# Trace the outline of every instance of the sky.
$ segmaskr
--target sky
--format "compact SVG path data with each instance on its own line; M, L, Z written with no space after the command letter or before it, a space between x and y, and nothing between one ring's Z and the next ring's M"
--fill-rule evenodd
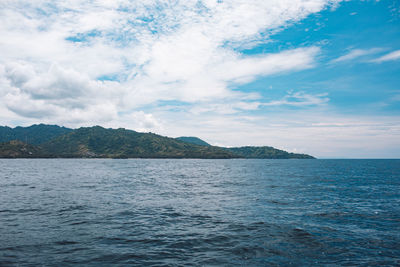
M185 136L196 136L214 145L226 146L267 145L293 152L310 154L322 158L400 158L400 2L396 0L341 1L337 0L200 0L77 0L61 1L39 0L0 0L0 125L23 126L40 123L55 124L73 128L97 125L109 128L125 128L143 132L152 132L172 137Z

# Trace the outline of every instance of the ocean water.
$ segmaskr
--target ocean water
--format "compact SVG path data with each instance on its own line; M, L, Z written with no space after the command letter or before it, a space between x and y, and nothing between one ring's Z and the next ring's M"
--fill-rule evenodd
M20 159L16 160L0 160L0 266L338 266L400 266L400 160L240 160L108 159Z

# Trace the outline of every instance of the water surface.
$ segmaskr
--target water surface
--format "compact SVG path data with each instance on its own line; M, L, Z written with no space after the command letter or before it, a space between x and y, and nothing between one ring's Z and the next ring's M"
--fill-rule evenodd
M339 265L400 266L400 160L237 160L83 159L20 159L16 160L0 160L0 266L139 266L304 266Z

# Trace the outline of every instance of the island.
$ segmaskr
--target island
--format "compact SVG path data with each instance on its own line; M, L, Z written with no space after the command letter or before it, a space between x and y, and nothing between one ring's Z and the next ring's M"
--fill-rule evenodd
M84 127L72 129L55 125L36 124L28 127L14 127L0 126L0 158L189 158L212 159L254 158L265 159L315 159L311 155L292 153L267 146L255 147L256 146L234 147L229 148L225 147L213 146L197 137L184 137L172 138L152 133L138 132L122 128L116 129L105 128L100 126Z

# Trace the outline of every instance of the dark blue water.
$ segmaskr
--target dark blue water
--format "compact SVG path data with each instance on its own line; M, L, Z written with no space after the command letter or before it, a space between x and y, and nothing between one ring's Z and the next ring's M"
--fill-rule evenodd
M337 265L400 266L400 160L142 160L62 159L22 160L0 160L0 266L146 266L306 266Z

